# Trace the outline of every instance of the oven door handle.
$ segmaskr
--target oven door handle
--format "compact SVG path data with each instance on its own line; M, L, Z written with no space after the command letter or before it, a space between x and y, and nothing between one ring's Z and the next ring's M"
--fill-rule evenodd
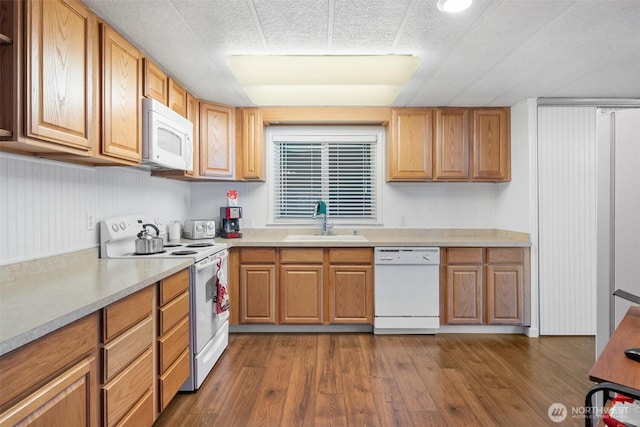
M197 272L201 271L208 268L216 267L219 260L228 257L228 250L224 250L214 255L216 256L207 258L195 264L195 268Z

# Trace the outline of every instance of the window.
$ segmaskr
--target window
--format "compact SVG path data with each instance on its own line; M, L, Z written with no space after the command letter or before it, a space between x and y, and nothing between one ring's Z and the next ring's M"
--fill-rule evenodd
M333 220L346 223L375 223L379 221L378 205L377 200L379 192L377 175L379 154L384 133L380 127L324 126L294 127L278 126L269 128L268 137L271 144L273 185L271 189L273 204L273 223L284 223L307 222L311 219L315 203L319 200L326 201L328 216Z

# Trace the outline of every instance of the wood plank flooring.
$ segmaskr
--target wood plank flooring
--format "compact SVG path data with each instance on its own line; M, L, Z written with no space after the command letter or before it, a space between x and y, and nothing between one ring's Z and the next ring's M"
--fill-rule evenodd
M503 426L584 425L584 419L571 416L572 407L582 407L584 395L592 383L588 379L588 372L594 362L594 337L544 337L532 339L521 335L455 334L391 336L355 334L231 334L229 346L197 393L179 393L155 424L158 426L240 426L245 427L330 426ZM557 425L547 417L548 406L557 402L568 407L569 417Z

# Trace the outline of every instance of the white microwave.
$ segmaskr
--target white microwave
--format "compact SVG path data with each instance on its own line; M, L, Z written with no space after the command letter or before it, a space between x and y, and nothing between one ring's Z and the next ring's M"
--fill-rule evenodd
M191 170L193 166L193 123L157 100L143 97L142 104L142 163L153 168L162 168L184 170Z

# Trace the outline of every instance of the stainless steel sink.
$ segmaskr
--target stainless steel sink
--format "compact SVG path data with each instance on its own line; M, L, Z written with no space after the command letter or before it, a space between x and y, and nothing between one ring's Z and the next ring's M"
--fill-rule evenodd
M333 242L331 241L340 242L365 242L369 240L361 235L289 235L282 240L288 242Z

